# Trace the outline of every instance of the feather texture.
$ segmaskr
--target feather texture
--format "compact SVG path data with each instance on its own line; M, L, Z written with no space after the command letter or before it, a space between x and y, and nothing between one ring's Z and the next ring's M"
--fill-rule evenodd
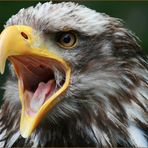
M64 30L65 28L69 28L77 32L78 32L79 42L77 47L69 51L56 47L55 52L71 64L73 73L72 72L71 83L68 89L64 95L62 101L49 112L45 118L31 136L30 138L24 139L20 136L19 129L19 123L21 110L21 106L19 102L17 83L15 75L11 74L5 86L4 103L2 106L0 114L0 146L3 147L25 147L66 146L92 146L99 147L103 146L114 147L120 146L143 147L148 147L148 114L147 110L148 106L148 58L143 53L141 48L138 44L136 38L129 30L125 29L119 19L113 18L107 15L99 13L74 3L65 3L53 4L50 2L42 4L39 3L36 7L30 7L26 9L22 9L8 20L6 26L23 24L33 27L34 31L39 33L44 36L43 40L49 46L55 42L48 41L52 35ZM55 74L57 82L60 79L60 73L56 70ZM47 39L47 34L49 38Z

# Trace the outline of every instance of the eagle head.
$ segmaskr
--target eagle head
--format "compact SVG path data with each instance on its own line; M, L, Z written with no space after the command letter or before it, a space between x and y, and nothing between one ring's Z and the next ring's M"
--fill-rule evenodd
M50 1L43 4L40 3L33 7L22 9L8 20L0 36L0 71L4 74L5 65L7 58L10 62L9 66L11 73L5 85L4 103L1 110L1 119L5 118L2 122L6 130L5 135L7 138L7 146L13 146L21 136L28 139L30 145L43 146L117 146L147 146L147 102L148 91L147 82L148 78L147 63L147 58L143 53L134 36L130 31L124 28L120 20L71 2L52 4Z

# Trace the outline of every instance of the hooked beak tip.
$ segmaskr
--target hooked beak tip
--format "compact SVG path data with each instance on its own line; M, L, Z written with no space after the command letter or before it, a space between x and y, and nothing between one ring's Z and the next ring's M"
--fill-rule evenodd
M3 75L4 73L5 65L4 64L0 64L0 74Z

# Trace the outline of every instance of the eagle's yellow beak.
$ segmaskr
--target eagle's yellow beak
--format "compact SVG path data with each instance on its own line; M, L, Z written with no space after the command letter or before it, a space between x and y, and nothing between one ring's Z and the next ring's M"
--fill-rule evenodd
M22 105L22 109L20 127L21 135L25 138L31 135L33 131L37 126L45 114L50 110L60 101L60 97L63 93L68 87L70 82L71 69L69 65L63 59L56 55L48 51L45 45L43 44L38 47L37 41L39 41L40 37L39 35L35 35L32 28L28 26L19 26L15 25L17 26L12 26L8 27L1 33L0 38L0 71L3 75L7 58L12 62L15 71L18 78L19 93L20 99ZM56 85L56 80L54 76L54 68L58 70L62 73L63 77L60 85Z

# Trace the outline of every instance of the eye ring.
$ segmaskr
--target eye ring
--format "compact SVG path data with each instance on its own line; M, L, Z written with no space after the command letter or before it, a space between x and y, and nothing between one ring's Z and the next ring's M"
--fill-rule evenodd
M61 33L57 35L57 44L61 47L66 49L70 49L75 47L77 45L78 39L78 38L75 32L71 31L67 31L69 32L61 32Z

